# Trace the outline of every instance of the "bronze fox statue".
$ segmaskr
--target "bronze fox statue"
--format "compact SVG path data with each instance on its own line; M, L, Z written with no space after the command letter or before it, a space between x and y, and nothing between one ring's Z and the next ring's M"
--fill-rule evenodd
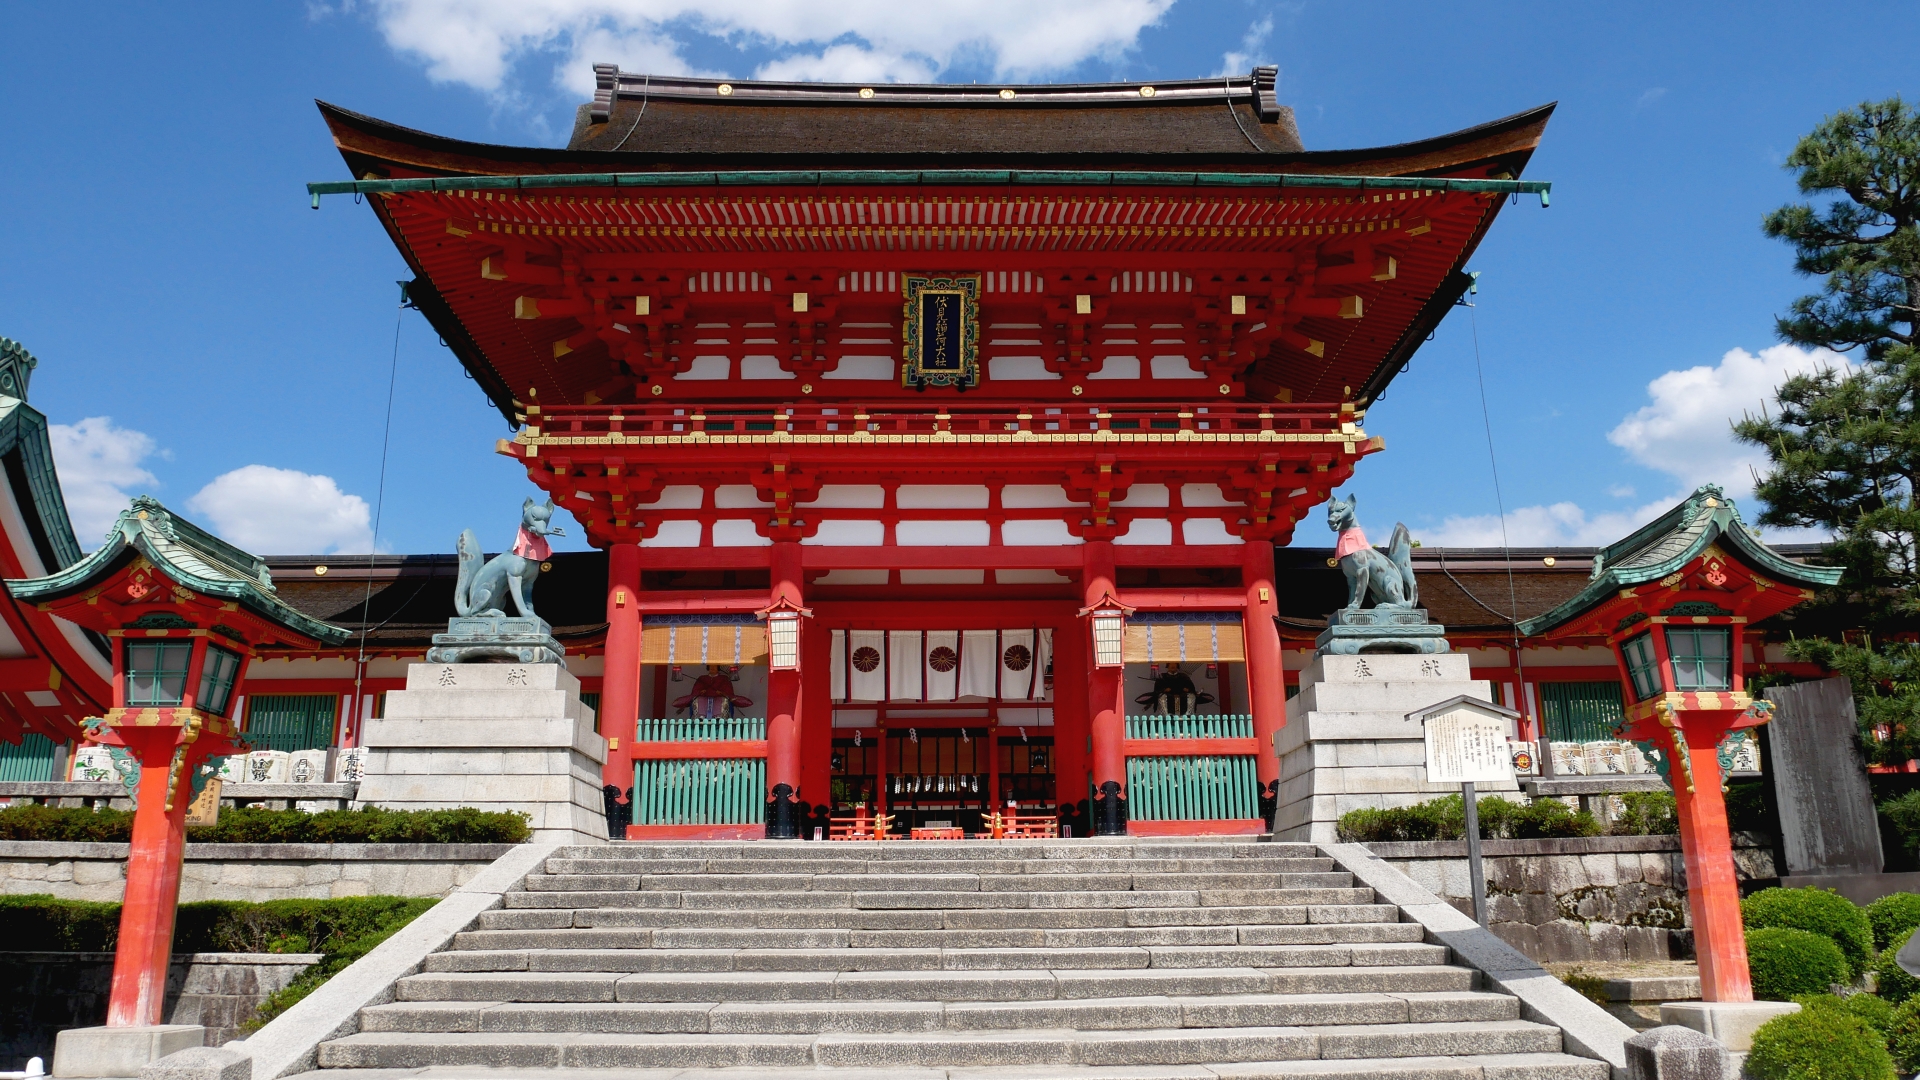
M1347 611L1356 611L1368 606L1390 609L1411 609L1419 607L1418 588L1411 562L1412 538L1404 523L1397 522L1385 555L1370 546L1356 520L1356 496L1329 502L1328 515L1329 526L1339 537L1335 554L1348 586Z
M550 524L555 508L551 498L541 505L528 497L522 506L522 520L513 550L499 554L482 565L483 554L473 529L464 530L457 541L458 565L454 605L459 616L505 616L503 605L509 595L520 618L534 618L531 588L540 571L540 564L552 555L546 536L565 535L563 528Z

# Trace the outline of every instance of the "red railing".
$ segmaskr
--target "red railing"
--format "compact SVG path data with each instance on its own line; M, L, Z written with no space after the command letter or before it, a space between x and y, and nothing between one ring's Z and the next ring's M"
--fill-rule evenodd
M545 437L626 435L751 434L890 434L1125 433L1180 432L1337 434L1357 416L1326 405L1188 404L1062 405L1062 406L946 403L937 405L836 403L829 405L799 404L760 408L668 404L613 407L546 407L528 411L528 424Z

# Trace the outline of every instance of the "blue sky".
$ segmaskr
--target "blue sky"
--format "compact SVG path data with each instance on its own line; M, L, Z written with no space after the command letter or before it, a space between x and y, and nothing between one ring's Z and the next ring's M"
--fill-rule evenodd
M1367 419L1389 445L1355 481L1370 528L1404 518L1427 543L1499 543L1473 346L1477 334L1512 543L1603 543L1705 479L1744 493L1750 456L1725 438L1726 418L1757 404L1782 371L1818 361L1775 344L1772 317L1808 285L1791 274L1787 249L1759 235L1762 214L1797 195L1780 163L1799 135L1832 111L1914 86L1917 30L1885 5L1252 3L1235 0L977 0L940 6L852 0L826 5L796 0L384 0L375 3L0 4L0 330L41 357L31 399L56 423L63 479L88 547L125 496L148 491L259 552L363 551L380 482L382 422L404 265L369 211L340 198L309 211L302 184L344 175L311 100L318 97L416 128L490 142L559 145L596 59L644 69L811 78L1059 81L1203 76L1273 62L1310 148L1371 146L1438 134L1556 100L1562 103L1528 175L1555 182L1553 206L1510 205L1471 266L1483 275L1476 309L1455 311ZM448 551L461 527L478 526L488 546L506 542L526 478L490 448L505 426L416 314L399 318L397 393L379 545L394 552ZM1295 542L1326 544L1315 516ZM1835 61L1808 55L1809 41L1844 51Z

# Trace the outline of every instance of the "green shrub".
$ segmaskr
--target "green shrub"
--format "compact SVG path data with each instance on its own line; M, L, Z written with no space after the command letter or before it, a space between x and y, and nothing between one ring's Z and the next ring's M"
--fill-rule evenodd
M116 939L121 904L58 899L48 894L0 895L0 940L12 943L11 948L29 947L47 951L102 952L113 950Z
M1887 1034L1888 1048L1898 1069L1904 1074L1920 1072L1920 1000L1909 999L1896 1007Z
M1765 928L1788 928L1804 930L1827 936L1841 949L1854 975L1864 972L1873 954L1874 932L1865 912L1837 892L1815 888L1766 888L1741 901L1744 926L1749 930Z
M1814 1008L1772 1019L1757 1029L1745 1067L1747 1074L1759 1080L1895 1080L1894 1065L1882 1037L1858 1016L1842 1008ZM1797 933L1791 930L1761 930L1754 933Z
M520 843L531 837L527 815L516 812L488 812L469 807L441 810L389 810L369 806L355 811L333 810L318 812L245 808L223 810L217 825L187 830L192 843ZM126 843L130 837L132 814L122 811L25 805L0 809L0 840L18 840Z
M1794 1000L1805 1009L1832 1008L1856 1016L1884 1037L1891 1029L1894 1018L1894 1006L1883 998L1867 993L1855 993L1843 996L1828 993L1802 996Z
M251 1034L285 1011L403 927L437 901L410 899L387 906L383 912L376 914L370 910L359 914L369 916L351 937L338 936L321 941L322 960L305 971L286 987L269 996L258 1008L253 1018L241 1025L242 1034ZM388 901L401 899L381 897L372 899Z
M1465 832L1464 804L1460 795L1451 795L1412 806L1351 811L1341 817L1337 826L1339 839L1349 842L1377 842L1463 839ZM1543 799L1523 804L1495 796L1476 800L1481 834L1484 839L1520 839L1592 836L1602 832L1598 821L1583 811L1574 811L1556 799Z
M1876 977L1878 995L1891 1002L1899 1004L1920 996L1920 981L1898 966L1896 959L1898 952L1914 931L1910 931L1906 935L1891 941L1888 946L1877 958L1872 969Z
M282 900L257 903L234 901L204 901L179 904L175 927L173 952L331 952L399 920L403 924L433 904L431 899L373 896L318 900ZM31 941L50 951L107 952L116 948L120 904L67 900L38 894L0 897L0 941Z
M1920 925L1920 893L1893 893L1876 900L1865 909L1872 929L1876 950L1886 950L1895 940L1904 941L1909 932Z
M1607 980L1603 977L1587 973L1582 969L1577 968L1559 976L1560 981L1584 997L1605 1008L1612 1002L1606 991Z
M1756 999L1789 1001L1803 995L1825 993L1835 984L1846 984L1851 978L1850 968L1838 945L1823 935L1793 928L1778 927L1749 930L1746 935L1753 989Z
M1647 836L1652 835L1678 835L1677 809L1674 796L1669 792L1654 792L1628 792L1621 795L1623 809L1620 817L1613 822L1608 831L1613 835Z
M26 804L0 809L0 840L127 843L130 839L132 812L107 809L63 808Z

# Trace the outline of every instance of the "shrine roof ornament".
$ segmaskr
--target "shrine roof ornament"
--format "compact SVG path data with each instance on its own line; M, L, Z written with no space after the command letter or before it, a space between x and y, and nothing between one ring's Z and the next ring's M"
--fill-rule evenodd
M278 597L266 563L170 512L151 496L139 496L118 517L101 547L72 565L46 577L5 580L6 588L15 598L28 603L49 604L93 591L141 557L187 593L233 602L279 632L285 642L307 646L344 644L351 632L300 613Z
M1595 559L1590 581L1581 591L1547 613L1518 623L1518 631L1527 638L1562 631L1616 599L1631 599L1637 587L1653 584L1677 586L1702 557L1722 553L1744 564L1759 579L1804 590L1835 585L1842 577L1843 568L1814 566L1786 559L1766 545L1742 520L1732 500L1716 485L1703 485L1681 503L1627 537L1602 549Z

